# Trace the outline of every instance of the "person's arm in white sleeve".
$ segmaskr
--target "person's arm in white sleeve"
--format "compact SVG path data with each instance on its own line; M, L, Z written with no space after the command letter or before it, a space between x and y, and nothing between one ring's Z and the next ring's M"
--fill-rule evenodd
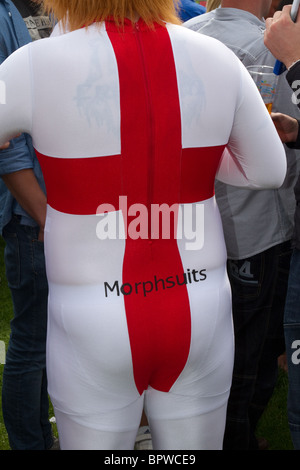
M29 65L29 46L24 46L16 51L3 62L0 67L0 87L1 91L0 102L0 145L4 144L12 138L19 134L25 132L31 134L32 98Z
M286 173L286 156L284 148L280 140L275 127L262 99L252 79L244 66L240 63L241 83L234 121L229 141L223 155L222 160L217 175L218 180L231 185L252 189L260 189L277 188L281 186L284 180Z
M2 91L0 105L0 152L10 145L8 140L23 132L30 133L31 127L32 102L29 69L28 50L27 46L18 50L2 63L0 67L0 80ZM25 168L21 170L15 171L7 165L8 172L1 175L4 182L14 197L28 214L37 222L40 227L39 239L42 240L46 213L46 196L39 185L32 168ZM10 158L10 157L3 154L1 158Z

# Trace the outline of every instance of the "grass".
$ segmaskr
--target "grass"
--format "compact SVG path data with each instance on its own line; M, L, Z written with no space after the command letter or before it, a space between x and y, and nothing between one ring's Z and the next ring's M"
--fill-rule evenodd
M4 243L2 238L0 236L0 341L4 341L6 348L8 343L10 332L10 320L12 317L12 304L9 289L8 289L5 275L3 255L4 247ZM3 422L2 411L2 405L0 411L0 449L3 450L9 449L8 439L5 427ZM3 366L1 363L0 368L0 390L2 390L2 384ZM1 396L0 398L0 404L1 402Z
M269 443L269 450L293 450L288 427L286 407L288 382L287 374L283 370L279 370L279 376L277 385L272 398L259 424L257 434L267 439ZM12 304L9 290L6 281L3 258L4 244L3 240L0 236L0 341L3 341L7 348L10 332L10 321L12 318ZM8 450L10 449L6 430L3 421L1 401L2 379L3 365L0 365L0 450ZM50 416L53 415L52 408L50 406Z
M281 369L279 369L279 373L277 385L272 397L259 423L257 431L257 435L265 438L269 441L269 450L293 450L293 447L288 426L287 411L287 401L288 379L287 373Z

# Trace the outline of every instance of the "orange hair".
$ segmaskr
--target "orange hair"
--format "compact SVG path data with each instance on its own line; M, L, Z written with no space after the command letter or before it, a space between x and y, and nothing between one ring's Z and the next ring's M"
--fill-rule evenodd
M109 17L113 17L116 22L122 25L126 16L134 22L136 15L144 20L147 25L151 26L155 22L161 23L168 22L177 24L181 23L177 14L177 6L178 0L44 0L43 3L47 13L51 12L58 21L62 21L63 25L68 25L68 30L71 31L93 23L95 21L104 21Z

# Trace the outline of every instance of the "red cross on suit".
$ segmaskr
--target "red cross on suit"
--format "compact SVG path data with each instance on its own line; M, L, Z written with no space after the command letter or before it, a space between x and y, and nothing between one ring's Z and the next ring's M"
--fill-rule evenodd
M48 204L56 210L67 214L82 215L96 214L97 207L101 204L111 204L119 211L119 196L126 196L128 206L138 203L150 208L152 204L178 204L200 202L214 195L214 180L224 146L203 148L181 148L181 118L175 66L171 42L166 28L159 26L150 31L141 21L135 29L128 25L124 34L120 33L113 22L107 22L106 27L117 61L119 77L121 117L121 154L88 158L53 158L37 153L44 174L47 190ZM189 354L191 332L190 309L186 285L181 285L171 289L159 289L150 296L125 294L124 298L136 386L141 394L149 385L161 391L168 391L183 369ZM132 284L152 278L165 279L172 274L182 275L183 269L175 235L167 239L127 239L123 264L123 282Z

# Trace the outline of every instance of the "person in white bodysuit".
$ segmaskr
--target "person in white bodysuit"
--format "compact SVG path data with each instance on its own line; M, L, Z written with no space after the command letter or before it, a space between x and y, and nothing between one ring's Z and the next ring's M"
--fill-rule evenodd
M49 392L55 411L62 449L132 449L144 405L150 425L154 449L221 449L233 363L233 339L230 289L226 272L226 254L220 218L214 195L215 176L226 183L256 189L280 186L284 180L286 165L284 150L268 113L248 73L231 51L215 40L183 28L175 18L173 0L141 0L129 2L137 18L128 13L129 19L116 6L124 3L111 0L111 8L88 7L83 0L50 0L45 2L60 20L68 20L68 33L26 46L11 56L0 68L0 82L5 90L5 104L0 106L0 145L19 132L30 132L44 174L48 201L45 231L45 245L49 295L49 319L47 353Z

